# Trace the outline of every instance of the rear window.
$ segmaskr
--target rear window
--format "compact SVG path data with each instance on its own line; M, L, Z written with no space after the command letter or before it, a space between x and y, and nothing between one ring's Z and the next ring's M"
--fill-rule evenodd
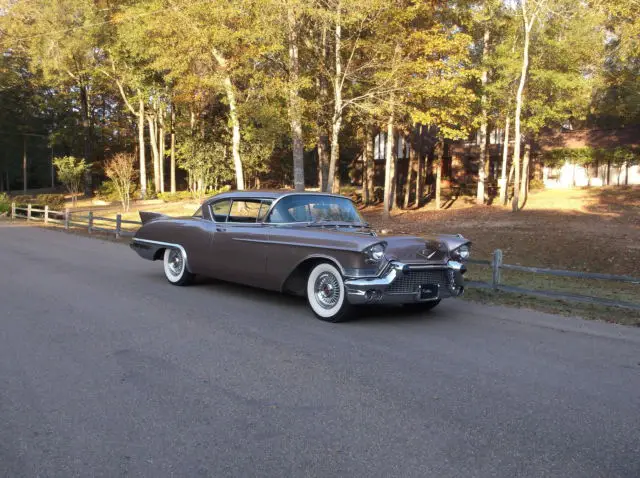
M227 222L227 217L229 213L231 202L230 200L223 200L215 203L211 205L211 210L212 216L216 222Z
M256 223L259 216L262 204L261 201L243 200L233 200L229 214L228 222L245 223Z

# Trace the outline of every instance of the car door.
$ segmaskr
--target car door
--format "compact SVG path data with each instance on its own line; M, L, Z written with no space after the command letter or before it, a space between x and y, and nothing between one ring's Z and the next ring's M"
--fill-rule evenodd
M211 255L217 263L216 268L216 276L224 280L258 286L263 286L266 273L266 252L268 236L264 224L259 220L264 208L264 202L260 199L233 199L228 210L228 214L224 217L223 212L226 205L221 205L216 210L216 204L212 205L212 216L216 222L211 245Z

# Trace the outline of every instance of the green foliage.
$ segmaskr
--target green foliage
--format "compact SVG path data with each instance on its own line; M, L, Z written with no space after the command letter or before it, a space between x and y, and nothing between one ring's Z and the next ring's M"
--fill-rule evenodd
M54 159L53 162L57 170L58 179L62 182L72 196L72 200L75 205L76 197L80 190L89 167L84 159L78 159L72 156L65 156Z
M176 193L172 193L168 192L158 194L157 197L165 202L176 202L189 200L193 199L193 195L192 195L191 191L177 191Z
M543 154L543 159L546 165L552 167L557 167L568 161L573 164L585 166L596 162L607 163L618 166L626 163L630 165L637 164L640 160L640 153L632 148L624 146L620 146L612 149L584 147L586 148L559 148L548 151Z
M190 191L178 191L175 193L159 193L157 197L167 203L194 200L194 194ZM231 186L227 185L219 189L209 189L206 193L207 196L211 196L225 192L231 191Z
M2 214L10 211L11 209L11 201L7 193L0 193L0 214Z
M36 196L30 195L17 195L12 197L10 200L18 205L23 205L31 204L35 206L42 206L40 207L48 206L53 210L60 211L64 209L66 204L65 196L62 194L41 194Z
M99 199L108 202L115 202L120 200L120 197L115 185L111 179L105 179L100 185L94 192L95 196ZM139 185L132 185L131 196L132 198L136 198L139 194Z

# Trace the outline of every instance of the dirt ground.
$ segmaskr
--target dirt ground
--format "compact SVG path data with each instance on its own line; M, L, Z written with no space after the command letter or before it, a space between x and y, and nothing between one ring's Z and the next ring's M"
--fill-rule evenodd
M393 213L391 218L385 218L380 206L364 209L363 214L376 229L385 229L397 233L421 234L434 233L460 233L473 241L473 257L488 259L497 247L503 250L505 263L594 272L640 276L640 187L608 188L579 188L568 190L547 190L531 193L523 210L513 214L509 208L497 206L475 206L468 197L458 198L449 208L436 211L431 205L420 209Z

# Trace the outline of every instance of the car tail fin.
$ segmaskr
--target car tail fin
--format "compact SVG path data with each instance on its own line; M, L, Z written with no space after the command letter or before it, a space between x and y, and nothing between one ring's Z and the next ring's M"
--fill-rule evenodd
M165 215L160 213L140 211L139 213L141 221L143 225L154 220L161 218L165 218L169 217Z

